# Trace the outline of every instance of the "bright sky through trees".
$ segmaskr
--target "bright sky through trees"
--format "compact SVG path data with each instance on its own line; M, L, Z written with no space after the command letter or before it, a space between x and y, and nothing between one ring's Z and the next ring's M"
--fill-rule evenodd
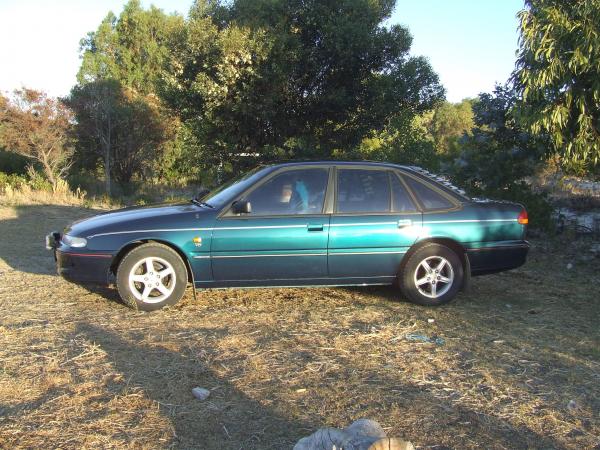
M427 56L447 90L447 99L456 102L465 97L475 97L478 93L492 90L496 82L505 82L514 66L517 43L517 26L516 13L522 8L523 0L398 0L391 22L408 26L414 37L412 54ZM78 52L79 41L87 32L95 30L110 9L118 15L126 0L58 0L54 3L43 0L0 0L0 59L2 66L0 73L0 91L8 91L25 86L45 91L52 95L66 95L75 83L75 76L80 64ZM146 7L152 3L167 12L178 11L186 14L192 0L143 0L142 4Z

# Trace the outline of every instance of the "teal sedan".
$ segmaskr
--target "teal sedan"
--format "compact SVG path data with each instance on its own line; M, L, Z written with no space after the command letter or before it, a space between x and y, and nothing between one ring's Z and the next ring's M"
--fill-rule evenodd
M61 233L51 232L46 239L46 247L54 251L58 273L68 280L79 283L115 284L125 304L147 311L174 304L181 299L189 282L194 289L239 287L396 285L406 298L421 305L440 305L448 302L468 285L471 275L481 275L512 269L524 264L529 247L525 237L528 221L527 212L522 205L506 202L473 199L447 181L419 168L372 162L302 162L260 167L229 183L188 203L129 208L98 215L72 224Z

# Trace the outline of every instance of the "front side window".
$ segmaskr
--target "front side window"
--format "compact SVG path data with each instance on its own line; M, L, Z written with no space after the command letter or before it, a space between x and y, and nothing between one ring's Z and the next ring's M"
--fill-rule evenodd
M421 202L425 209L431 210L432 209L448 209L454 206L448 199L425 184L412 178L407 175L404 179L409 187Z
M318 214L322 213L328 179L328 168L312 168L308 169L288 170L276 175L248 194L245 198L251 205L251 215L281 215L304 214Z
M381 213L390 212L390 185L387 172L381 170L341 169L337 171L338 182L337 187L337 200L336 211L339 213Z

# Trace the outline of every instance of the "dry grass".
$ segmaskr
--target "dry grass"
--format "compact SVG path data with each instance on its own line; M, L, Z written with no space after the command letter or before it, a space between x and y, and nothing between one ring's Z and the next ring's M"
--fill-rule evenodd
M41 243L45 232L91 212L80 208L55 206L0 207L0 362L0 448L238 448L277 449L290 448L296 440L322 426L344 426L361 416L378 420L389 434L407 438L420 448L442 449L599 448L600 442L600 350L598 277L592 263L577 263L571 271L565 268L571 255L538 241L527 266L517 271L474 279L473 292L440 309L418 307L398 299L394 289L288 289L204 291L195 302L189 292L178 306L149 315L123 308L113 291L94 292L69 284L53 275L53 262ZM424 344L406 340L407 332L443 337L445 345ZM212 389L211 397L203 403L190 394L195 385Z
M33 189L27 185L23 185L15 189L9 185L4 185L0 191L0 205L9 206L42 204L51 205L61 205L80 206L84 204L86 193L78 189L74 192L70 190L66 182L59 180L59 184L55 190L41 190Z

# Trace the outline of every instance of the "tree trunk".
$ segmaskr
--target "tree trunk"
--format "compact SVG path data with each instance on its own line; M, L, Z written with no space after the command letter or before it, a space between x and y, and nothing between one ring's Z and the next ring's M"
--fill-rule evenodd
M108 148L105 151L104 165L105 181L105 185L106 195L109 196L111 195L111 189L110 168L110 157L109 153Z
M54 194L56 191L58 180L47 159L44 154L44 158L37 158L42 164L43 170L48 180L52 185L52 189Z
M110 160L111 138L111 120L109 114L108 119L107 135L105 142L105 153L104 157L105 167L105 177L106 195L109 196L111 195L111 171Z

